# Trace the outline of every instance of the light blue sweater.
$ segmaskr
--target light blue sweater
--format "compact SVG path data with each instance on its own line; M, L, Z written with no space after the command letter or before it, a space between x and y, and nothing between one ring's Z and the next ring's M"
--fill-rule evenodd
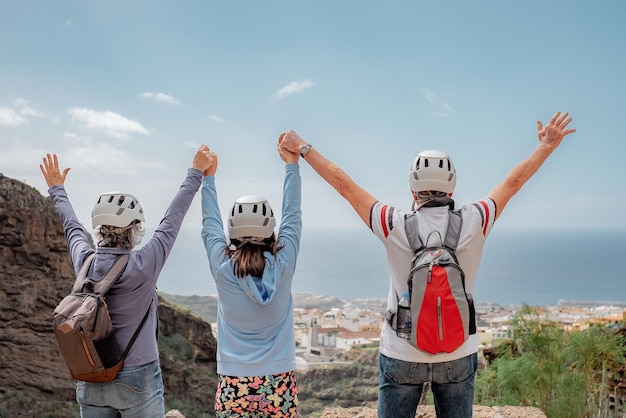
M277 238L280 250L274 258L269 252L265 253L265 266L262 278L245 277L240 279L234 274L232 262L226 252L229 242L225 234L218 205L214 177L204 177L201 191L203 222L202 237L206 248L211 270L218 292L218 336L217 373L230 376L260 376L278 374L296 369L293 309L291 290L302 230L301 211L301 182L298 164L287 164L283 191L282 218Z

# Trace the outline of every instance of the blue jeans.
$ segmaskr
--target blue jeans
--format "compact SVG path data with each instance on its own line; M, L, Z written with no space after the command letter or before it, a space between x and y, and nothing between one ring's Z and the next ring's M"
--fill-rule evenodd
M93 383L78 381L76 391L77 400L80 405L81 418L163 418L165 414L163 384L159 360L137 367L123 367L114 381L109 383Z
M378 407L378 418L415 418L424 383L430 382L433 394L436 413L438 418L471 418L474 393L474 380L478 364L477 353L454 361L437 363L413 363L387 357L380 353L379 366L380 364Z

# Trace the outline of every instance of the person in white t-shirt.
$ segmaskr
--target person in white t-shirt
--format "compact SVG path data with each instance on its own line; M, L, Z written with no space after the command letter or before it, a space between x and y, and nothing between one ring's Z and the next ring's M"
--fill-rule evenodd
M381 331L378 412L379 418L411 418L415 416L425 383L431 383L437 417L456 418L471 417L474 394L474 381L477 368L478 334L471 335L466 342L451 353L431 354L414 347L405 339L397 336L395 331L386 320ZM390 276L388 310L396 312L398 297L406 287L412 254L405 231L404 221L406 212L399 208L382 203L353 181L347 174L299 136L294 130L281 134L281 145L292 152L299 152L315 171L345 198L365 223L381 241L385 247ZM574 133L576 129L566 129L572 119L566 113L556 112L546 126L537 121L539 145L523 160L483 199L461 207L462 225L456 254L465 275L467 293L474 294L483 247L490 230L508 202L535 173L568 134ZM420 237L424 243L431 231L437 231L444 237L448 224L449 210L454 207L452 196L456 183L456 172L449 155L437 149L419 152L411 167L409 181L413 202L411 210L418 218Z

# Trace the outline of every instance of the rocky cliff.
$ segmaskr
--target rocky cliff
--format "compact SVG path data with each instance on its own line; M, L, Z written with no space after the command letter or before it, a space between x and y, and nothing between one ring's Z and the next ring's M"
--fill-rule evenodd
M0 371L0 411L2 416L43 416L33 409L47 401L71 404L68 411L73 411L74 384L58 352L51 326L52 313L56 305L70 291L74 278L61 223L50 200L30 186L0 174ZM195 410L209 409L212 405L216 379L216 342L209 324L161 300L159 309L161 360L164 378L167 404L183 410L192 405ZM65 412L49 413L44 416L68 416ZM50 408L42 405L43 411Z

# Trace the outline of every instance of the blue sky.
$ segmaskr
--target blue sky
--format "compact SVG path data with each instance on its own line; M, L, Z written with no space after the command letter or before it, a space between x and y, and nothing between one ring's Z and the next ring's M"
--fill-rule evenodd
M576 130L511 202L498 223L509 227L626 228L624 187L626 147L622 126L626 88L626 1L451 1L447 2L346 0L284 1L41 1L3 2L0 18L0 172L47 192L38 164L47 151L59 154L62 165L72 167L66 186L80 218L88 225L93 203L102 191L122 190L136 195L146 211L148 229L158 223L200 144L206 143L221 157L217 180L221 207L226 210L237 196L249 194L265 195L279 215L283 170L274 145L281 131L293 128L380 200L409 209L408 169L417 151L441 148L450 154L459 173L455 198L460 205L484 197L536 144L536 120L547 121L556 110L571 112ZM359 226L361 221L337 194L302 161L304 228ZM185 220L185 228L200 228L199 198Z

